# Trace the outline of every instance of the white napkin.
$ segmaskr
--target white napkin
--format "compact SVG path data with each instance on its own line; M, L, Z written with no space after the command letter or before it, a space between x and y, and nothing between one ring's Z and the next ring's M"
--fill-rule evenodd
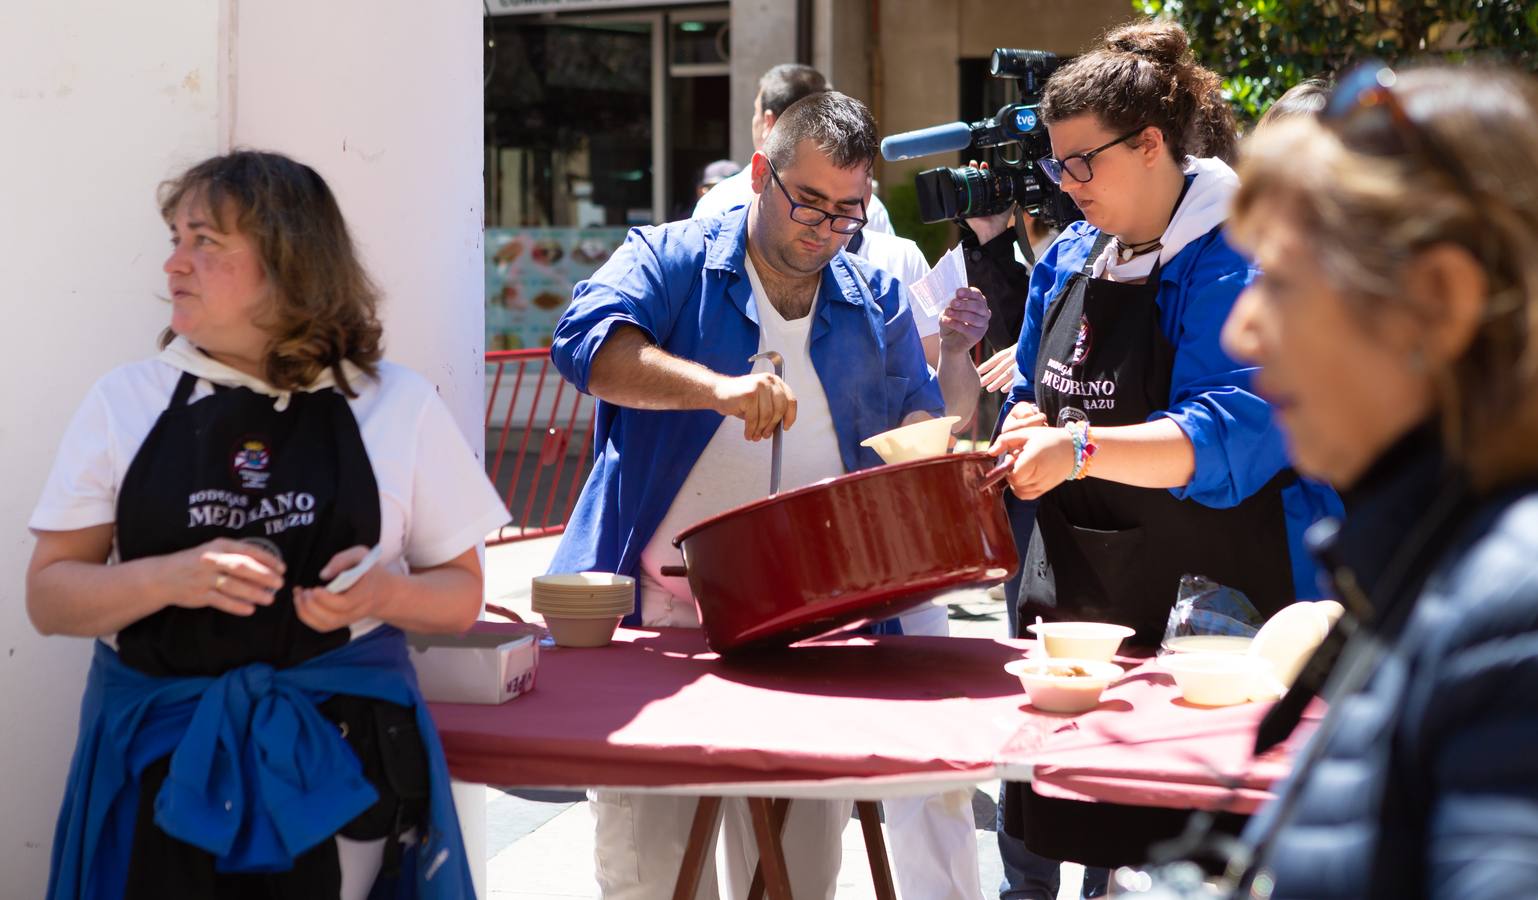
M967 276L962 247L958 244L943 256L925 277L908 286L910 302L918 304L929 320L937 320L939 316L951 303L959 289L967 286Z

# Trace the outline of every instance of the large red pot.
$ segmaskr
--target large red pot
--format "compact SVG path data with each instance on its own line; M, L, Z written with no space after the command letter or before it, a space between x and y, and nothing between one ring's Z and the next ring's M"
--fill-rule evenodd
M776 645L888 618L922 605L939 594L962 586L1002 581L1017 568L1018 559L1001 499L1003 467L983 452L944 456L868 469L743 505L691 526L673 540L683 553L688 581L698 603L706 640L720 654L749 647Z

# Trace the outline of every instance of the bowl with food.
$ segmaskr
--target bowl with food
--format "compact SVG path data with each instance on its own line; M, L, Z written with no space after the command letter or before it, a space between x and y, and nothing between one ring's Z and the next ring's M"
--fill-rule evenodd
M1019 678L1034 707L1045 712L1076 714L1097 707L1103 690L1123 676L1124 670L1117 664L1097 659L1047 658L1015 660L1005 665L1005 670Z

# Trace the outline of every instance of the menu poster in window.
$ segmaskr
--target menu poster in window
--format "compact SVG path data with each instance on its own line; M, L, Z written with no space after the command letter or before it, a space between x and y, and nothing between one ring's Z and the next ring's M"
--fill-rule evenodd
M575 285L593 274L624 241L628 229L620 227L577 228L573 227L541 227L533 228L489 228L486 232L486 346L489 351L550 346L556 323L570 301Z

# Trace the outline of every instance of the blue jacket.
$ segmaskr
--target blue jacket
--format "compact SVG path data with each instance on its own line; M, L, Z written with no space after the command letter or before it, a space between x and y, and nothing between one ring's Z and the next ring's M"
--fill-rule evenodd
M760 338L757 305L745 268L747 208L707 220L692 220L634 229L614 256L590 279L577 285L572 303L557 326L551 353L557 369L578 389L586 392L593 359L613 328L624 325L639 327L665 351L729 376L747 375ZM897 425L915 410L943 415L943 401L936 376L926 364L905 292L892 276L840 251L823 271L820 297L809 337L811 359L825 390L846 472L881 464L878 455L858 442ZM551 566L553 573L592 570L635 575L639 558L723 417L712 411L643 411L597 402L593 468L577 502Z
M1173 495L1215 508L1232 508L1265 486L1288 463L1284 440L1267 403L1250 389L1254 368L1239 365L1221 348L1219 335L1231 309L1252 275L1252 267L1226 240L1220 227L1187 245L1161 268L1158 302L1161 330L1175 350L1168 407L1150 418L1165 416L1176 422L1191 441L1195 455L1194 475L1188 485L1170 490ZM1042 256L1032 273L1017 350L1018 373L1000 418L1018 401L1034 401L1034 370L1048 308L1061 297L1070 277L1083 269L1100 231L1082 220L1069 226ZM1301 479L1282 491L1296 596L1301 599L1321 597L1315 564L1303 545L1303 531L1321 517L1341 514L1341 503L1333 489Z
M1471 505L1445 528L1430 531L1422 521L1450 480L1444 466L1421 464L1423 457L1378 480L1365 504L1353 491L1337 552L1376 609L1373 627L1387 649L1363 691L1331 700L1341 725L1324 745L1322 762L1298 785L1283 786L1299 803L1281 831L1270 861L1278 898L1477 898L1534 896L1538 873L1538 564L1538 490L1531 485ZM1246 837L1253 840L1272 827L1282 804L1273 801L1256 816ZM1423 545L1402 555L1398 548L1416 534Z
M474 896L453 802L444 755L418 687L401 631L382 625L360 639L286 670L254 663L216 677L154 678L125 665L108 645L97 641L82 705L79 734L53 847L48 898L119 898L123 894L139 797L138 776L149 763L171 754L170 771L156 799L155 823L168 834L216 855L222 871L283 871L300 853L329 838L378 799L352 750L315 705L336 692L364 696L414 707L432 775L429 835L402 868L415 873L415 884L402 885L403 896L455 900Z

